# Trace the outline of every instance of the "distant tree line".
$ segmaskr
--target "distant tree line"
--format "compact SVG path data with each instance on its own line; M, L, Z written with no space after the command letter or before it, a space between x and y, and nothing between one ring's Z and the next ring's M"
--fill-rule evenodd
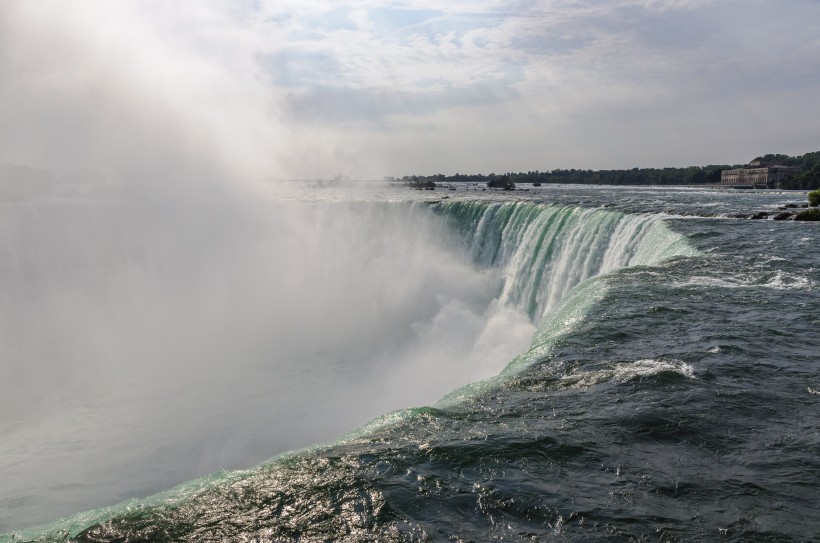
M791 157L784 155L765 155L758 159L765 162L777 162L787 166L794 166L800 168L800 173L786 180L781 184L781 188L788 189L801 189L805 190L820 189L820 151L816 151L797 157Z
M746 165L710 165L679 168L636 168L625 170L556 169L548 171L508 172L501 174L463 174L459 173L449 176L442 174L427 176L404 176L401 180L410 185L414 186L451 182L472 182L497 184L503 179L505 184L534 183L592 184L613 185L691 185L720 183L721 170L739 168ZM767 154L754 160L799 167L800 173L783 183L782 189L811 189L820 188L820 150L800 156L792 157L780 154Z

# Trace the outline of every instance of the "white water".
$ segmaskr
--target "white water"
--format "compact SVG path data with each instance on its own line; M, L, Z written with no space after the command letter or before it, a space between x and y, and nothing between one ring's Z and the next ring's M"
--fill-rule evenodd
M616 363L607 368L589 371L579 371L571 372L561 377L560 381L566 386L572 386L580 388L589 388L602 383L621 382L647 378L663 373L674 373L690 379L695 378L692 366L679 360L668 360L644 359L631 362Z

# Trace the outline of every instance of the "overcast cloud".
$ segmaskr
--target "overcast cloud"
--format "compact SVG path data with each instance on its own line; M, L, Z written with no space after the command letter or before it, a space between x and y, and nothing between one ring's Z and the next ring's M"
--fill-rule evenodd
M764 0L547 0L435 2L428 0L372 0L333 2L324 0L196 1L100 1L10 0L0 5L0 162L28 164L63 171L93 168L111 175L148 176L164 170L197 177L221 174L270 177L367 176L546 169L564 167L609 168L743 162L765 152L800 154L820 148L820 1L797 0L787 3Z

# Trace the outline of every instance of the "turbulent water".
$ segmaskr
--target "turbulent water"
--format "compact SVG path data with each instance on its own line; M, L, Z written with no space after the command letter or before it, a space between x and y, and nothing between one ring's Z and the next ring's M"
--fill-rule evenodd
M59 201L2 204L3 388L0 453L0 528L10 541L815 541L820 533L820 282L819 229L817 224L733 219L728 214L772 209L804 198L803 194L565 187L492 195L470 186L432 194L385 188L366 195L316 191L256 204ZM138 498L31 529L26 526L133 497ZM282 452L257 467L208 475L151 497L145 496L213 471L253 465Z

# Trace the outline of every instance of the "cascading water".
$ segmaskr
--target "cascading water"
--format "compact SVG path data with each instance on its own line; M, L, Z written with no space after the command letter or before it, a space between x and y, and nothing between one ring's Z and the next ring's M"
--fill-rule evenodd
M474 261L499 270L503 276L503 286L497 300L499 307L511 307L527 315L537 329L529 349L515 358L500 374L498 378L506 378L545 357L551 345L581 321L594 302L604 295L604 283L578 288L586 280L623 268L654 265L664 260L698 254L683 235L671 231L656 214L626 214L614 211L528 202L466 202L452 201L436 204L434 209L449 219L451 228L460 233ZM450 405L486 387L476 383L451 392L435 405Z
M493 203L479 202L443 202L437 205L441 213L454 219L456 229L467 236L472 258L483 265L496 266L504 270L504 287L500 297L501 303L514 305L538 323L579 283L591 277L629 266L650 265L674 256L695 254L683 237L670 231L656 215L630 215L604 210L520 202Z
M453 219L455 228L466 237L471 256L478 263L503 269L505 285L499 299L502 304L510 304L524 312L537 324L579 283L591 277L629 266L654 264L666 258L695 255L683 236L670 231L656 215L630 215L605 210L522 202L493 203L479 202L442 202L436 206L440 213Z

